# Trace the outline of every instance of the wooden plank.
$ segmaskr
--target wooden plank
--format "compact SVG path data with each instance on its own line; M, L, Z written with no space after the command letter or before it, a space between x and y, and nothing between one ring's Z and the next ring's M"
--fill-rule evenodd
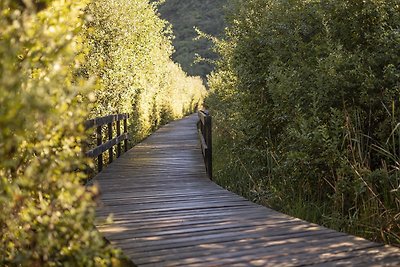
M228 208L241 206L246 208L246 201L242 201L237 203L221 204L217 203L213 204L200 204L184 206L177 205L175 206L169 205L161 206L155 205L144 207L138 209L135 207L130 207L125 209L118 207L110 207L106 206L97 212L100 215L107 215L111 213L115 215L126 214L136 214L156 212L168 212L183 211L187 211L203 209L208 209L206 210L220 208L224 209Z
M248 237L242 235L241 239L237 238L229 240L230 239L219 239L215 241L203 242L197 251L193 251L192 246L180 247L176 248L170 247L164 249L150 250L138 252L131 252L130 255L136 259L140 259L151 258L146 260L146 262L158 262L167 260L170 255L179 255L184 256L184 253L188 253L187 257L200 257L223 254L235 250L249 249L253 246L259 247L260 245L269 246L277 246L281 244L288 244L288 246L295 244L303 243L305 237L311 240L310 235L306 232L295 233L290 239L284 236L275 236L259 238ZM318 231L312 237L314 242L317 240L323 240L332 239L345 236L345 234L340 234L336 232Z
M213 217L193 218L195 219L187 218L185 220L177 219L170 219L158 220L153 218L149 219L145 219L138 222L134 220L128 220L116 222L111 225L99 225L98 228L100 229L104 228L102 231L105 233L120 233L123 229L124 233L132 229L129 226L133 223L135 223L135 231L139 231L150 230L146 233L153 230L165 231L188 228L189 227L195 227L211 225L221 225L236 222L236 223L240 222L244 224L248 221L238 217L228 216L221 217ZM292 220L282 219L275 219L265 220L265 225L278 224L292 224L300 220L293 218ZM248 219L254 219L258 221L258 219L266 219L257 214L246 214Z
M125 133L112 139L101 145L100 145L93 149L86 152L86 156L89 157L96 157L100 155L111 148L115 145L129 138L127 133Z
M119 247L137 252L155 250L159 250L168 248L195 247L203 245L210 242L218 242L238 240L249 238L258 239L264 237L277 237L278 239L287 240L293 236L302 233L306 236L312 236L322 231L326 233L328 232L332 232L332 230L324 230L317 227L304 227L299 230L286 230L291 228L289 227L286 229L278 229L271 231L271 228L259 230L249 227L242 227L240 228L227 228L223 231L214 231L212 230L197 234L181 234L174 236L168 236L161 238L150 235L146 237L136 237L121 239L117 241Z
M174 238L180 234L185 235L189 232L192 237L198 232L202 232L201 235L211 232L227 232L220 229L236 229L235 231L242 229L252 228L249 230L265 231L263 230L273 231L285 228L285 231L290 223L290 227L297 227L297 230L316 227L317 226L306 225L300 222L294 221L289 222L284 220L282 221L276 221L271 224L265 224L261 222L238 221L238 222L218 222L202 224L199 223L186 225L180 223L179 227L174 227L164 228L159 225L152 228L146 227L130 229L126 228L120 232L121 228L109 229L109 231L102 231L105 233L110 233L113 235L113 239L122 239L134 237L137 238L141 237L156 236L160 237L170 235L174 235Z
M206 150L208 149L206 142L200 129L198 129L198 134L200 141L202 152L204 156L206 154Z
M200 110L198 112L198 117L203 125L204 123L205 125L205 117L208 115L204 112L206 111Z
M116 217L115 215L113 220L123 220L127 218L138 218L138 219L146 217L146 218L151 217L161 218L165 217L166 218L183 217L187 215L192 216L211 216L214 214L221 214L225 216L231 215L235 213L237 214L241 214L248 210L248 206L237 206L235 207L230 207L229 209L221 208L202 209L184 210L164 211L144 212L140 212L128 214L120 214ZM101 218L105 218L109 215L106 212L105 216L98 215L98 217L101 221Z
M225 210L220 209L210 210L211 209L184 211L165 212L143 213L139 213L126 215L122 215L114 218L114 220L112 224L116 224L120 222L135 222L140 225L141 220L142 222L150 221L156 221L160 223L167 221L171 221L176 220L183 222L193 220L200 222L203 220L212 220L217 218L229 220L233 221L238 218L243 217L246 221L253 217L259 217L260 220L275 220L280 219L290 221L299 219L295 218L291 218L280 217L269 214L262 214L252 211L248 211L248 208L245 206L238 206L240 207L235 207L228 210L224 209Z
M172 253L160 255L161 254L156 251L149 255L139 254L135 255L136 262L139 264L160 263L164 263L168 261L174 262L183 259L192 259L186 264L203 263L224 259L228 260L237 258L239 255L254 256L258 257L258 254L265 255L263 254L275 255L275 259L281 257L281 255L300 253L304 252L304 246L309 245L315 247L325 247L348 240L348 236L343 234L339 236L335 233L323 233L320 235L314 235L314 239L304 239L304 237L291 238L283 240L281 239L273 239L255 240L255 242L243 242L242 240L234 242L219 243L219 248L211 250L205 249L194 251L188 251L184 249L176 249L174 254ZM273 259L272 255L269 259Z
M98 126L102 126L107 124L112 123L115 121L120 121L125 119L128 118L128 114L117 114L115 115L111 115L100 117L95 118L85 121L84 125L86 129L93 128Z
M101 126L114 122L116 119L116 115L107 115L109 116L100 117L89 120L85 122L85 126L87 129L90 128L94 127Z

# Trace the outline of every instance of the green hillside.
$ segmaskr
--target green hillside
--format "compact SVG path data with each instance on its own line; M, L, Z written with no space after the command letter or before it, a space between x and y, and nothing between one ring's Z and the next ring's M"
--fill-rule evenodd
M198 54L203 58L212 59L216 59L216 54L211 51L211 42L203 39L195 41L193 40L197 35L194 26L206 33L214 36L218 36L223 32L224 24L224 17L223 10L226 0L207 0L203 1L191 0L166 0L159 8L160 16L172 24L173 28L173 32L176 37L173 42L176 51L173 55L173 60L181 65L182 67L189 75L200 76L204 77L211 72L212 68L211 64L204 62L194 64L195 55Z

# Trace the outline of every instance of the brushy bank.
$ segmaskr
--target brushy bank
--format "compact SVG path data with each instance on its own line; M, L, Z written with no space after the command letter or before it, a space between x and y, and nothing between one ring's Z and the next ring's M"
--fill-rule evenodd
M216 49L222 57L215 73L210 76L211 93L207 102L215 118L215 174L217 182L253 200L290 214L340 230L387 243L400 243L400 130L399 126L400 60L400 6L397 1L301 1L238 0L233 2L228 15L228 26L225 39L216 42Z
M169 120L180 118L193 111L201 102L206 92L200 78L187 76L180 67L171 61L172 48L170 30L165 21L156 16L156 4L149 4L147 0L119 1L100 0L91 2L86 9L87 22L85 26L85 40L90 46L88 51L85 55L87 63L80 73L88 77L99 77L98 87L95 91L96 102L92 114L96 116L117 112L126 112L131 114L131 129L133 141L138 141Z
M89 117L117 112L127 112L131 114L131 123L135 128L133 139L138 140L169 119L177 118L193 110L205 93L200 79L187 77L169 58L171 51L170 39L164 29L164 22L157 17L153 7L145 1L119 1L118 5L113 1L82 1L62 0L15 1L5 0L0 2L0 215L0 266L122 266L121 254L107 245L94 227L94 218L96 187L86 188L81 184L86 174L82 171L88 162L82 155L81 143L87 138L82 122Z

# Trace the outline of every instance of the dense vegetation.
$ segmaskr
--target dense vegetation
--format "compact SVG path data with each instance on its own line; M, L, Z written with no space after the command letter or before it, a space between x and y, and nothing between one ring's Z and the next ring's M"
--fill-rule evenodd
M227 1L225 0L207 0L203 1L193 0L167 0L159 7L159 11L162 17L171 23L174 34L177 37L172 41L176 51L173 55L174 61L178 62L187 73L191 75L206 77L210 73L214 65L210 62L217 58L216 54L211 50L212 45L211 41L205 38L196 39L197 35L195 28L203 32L212 36L220 36L223 32L224 24L223 7ZM197 62L197 55L207 60Z
M192 110L205 92L200 79L186 77L182 70L169 59L171 52L170 37L164 29L165 23L156 16L155 9L144 0L119 1L118 5L113 1L91 1L55 0L22 1L2 0L0 4L0 205L0 266L120 266L120 254L106 244L94 227L95 198L98 191L96 187L85 188L81 183L86 176L83 170L88 162L83 158L81 145L87 137L82 122L90 116L112 113L118 111L131 113L131 123L135 129L134 140L145 136L167 119L179 117Z
M227 22L226 37L215 44L221 57L216 70L210 77L212 92L207 102L215 118L215 179L221 184L258 202L299 217L334 228L388 243L400 243L400 119L399 94L400 90L400 6L397 0L378 1L374 0L361 1L245 0L235 0L232 5Z
M85 43L89 44L89 51L85 54L86 64L80 69L80 74L88 78L99 77L98 87L94 92L96 102L92 111L92 116L104 115L117 112L128 112L131 116L131 126L132 138L134 142L141 140L159 126L172 119L179 118L193 111L201 102L205 92L201 78L188 77L178 65L171 61L172 48L170 32L166 26L166 22L158 18L155 13L155 6L148 4L147 0L123 1L98 0L90 3L86 9L87 22L84 29Z

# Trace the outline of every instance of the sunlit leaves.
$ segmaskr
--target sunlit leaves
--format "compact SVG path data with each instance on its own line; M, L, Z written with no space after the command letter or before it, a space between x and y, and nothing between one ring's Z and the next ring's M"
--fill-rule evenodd
M172 49L169 36L164 29L165 23L156 16L154 8L146 1L115 1L111 0L89 1L56 0L52 1L15 1L5 0L0 2L1 11L0 22L0 207L0 266L110 266L119 264L119 252L108 247L94 226L95 197L99 194L97 187L84 188L81 181L87 177L83 171L89 162L82 155L82 142L87 139L82 122L89 116L104 115L119 112L130 112L132 129L137 140L147 135L159 125L193 110L206 93L200 79L188 77L181 69L170 60Z
M103 240L94 227L94 192L86 191L80 181L86 176L81 171L86 160L82 157L81 144L85 137L82 125L88 111L87 105L83 105L77 96L85 95L89 86L86 81L74 79L73 73L80 63L75 57L81 48L77 34L80 30L85 1L25 1L20 5L16 5L14 1L1 1L0 29L2 36L0 40L0 208L0 266L93 266L110 265L117 254L104 244Z
M205 93L205 89L199 78L188 77L170 58L172 53L171 38L165 22L156 15L155 7L144 0L120 1L101 0L90 2L85 11L88 20L85 26L84 36L90 47L86 55L87 61L83 72L90 76L97 76L99 80L99 85L95 93L97 100L92 115L103 115L115 112L127 112L131 114L131 122L134 141L140 140L169 119L178 118L193 110L201 101Z

